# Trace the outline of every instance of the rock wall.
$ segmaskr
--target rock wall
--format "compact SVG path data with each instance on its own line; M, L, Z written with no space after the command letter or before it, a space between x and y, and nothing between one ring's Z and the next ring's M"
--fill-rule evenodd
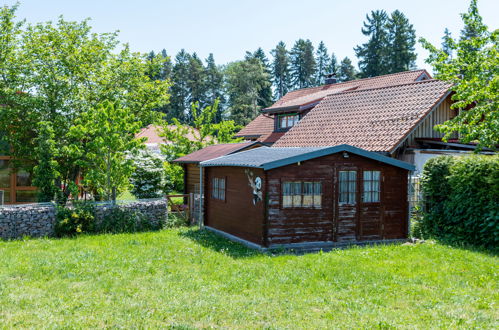
M52 236L54 232L55 216L56 209L54 205L48 204L26 204L28 205L12 206L4 206L0 208L0 239L10 239L21 238L25 236L35 237Z
M54 205L50 204L26 204L28 205L4 206L0 207L0 239L12 239L21 238L25 236L36 237L53 236L55 223L56 209ZM115 207L122 209L141 213L152 223L161 227L167 222L167 204L166 200L147 200L145 201L135 201L123 204L113 205L109 203L96 203L95 208L95 213L96 221L100 221Z

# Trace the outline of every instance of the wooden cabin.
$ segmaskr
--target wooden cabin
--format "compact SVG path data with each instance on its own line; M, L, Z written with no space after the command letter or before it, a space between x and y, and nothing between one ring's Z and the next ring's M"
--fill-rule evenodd
M200 172L199 164L200 162L246 150L254 149L263 145L261 142L242 142L240 143L232 143L211 145L187 155L176 159L173 162L182 166L184 174L184 194L191 194L189 193L199 194Z
M205 183L204 224L206 228L255 248L288 248L310 246L325 248L344 243L354 243L408 238L408 219L407 184L409 172L415 169L413 165L385 156L347 145L331 147L270 148L262 147L206 161L200 164L205 170Z

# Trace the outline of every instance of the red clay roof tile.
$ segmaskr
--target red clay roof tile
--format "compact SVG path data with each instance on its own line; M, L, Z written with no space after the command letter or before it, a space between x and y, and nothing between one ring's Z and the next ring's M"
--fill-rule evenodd
M437 80L426 80L395 86L360 90L331 95L326 97L282 137L273 146L280 147L333 146L341 144L348 144L371 151L391 152L409 133L433 108L448 92L451 85L449 83Z

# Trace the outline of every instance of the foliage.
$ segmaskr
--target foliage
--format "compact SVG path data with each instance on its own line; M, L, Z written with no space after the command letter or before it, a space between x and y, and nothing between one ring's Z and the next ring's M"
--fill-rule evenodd
M288 91L291 85L290 80L290 71L289 54L283 41L281 41L277 44L276 48L271 51L273 58L272 67L273 83L275 87L275 98L279 99L285 95Z
M497 326L498 259L494 255L432 243L363 247L300 255L273 255L262 254L208 232L181 228L136 234L84 236L73 239L43 239L0 242L1 313L0 322L6 329L21 326L28 328L94 328L105 327L148 328L273 328L291 329L360 328L437 328L448 329L465 328L488 329ZM193 308L193 306L209 306L209 311L205 308Z
M318 46L316 52L316 63L315 84L318 86L325 84L325 76L328 74L334 73L329 71L329 68L331 64L331 60L328 54L328 50L325 44L322 40Z
M218 105L218 99L214 104L201 109L197 103L192 104L191 108L191 112L193 120L193 126L183 125L174 117L171 124L165 122L159 135L171 143L161 145L161 151L168 163L165 164L166 180L166 186L165 190L168 192L175 191L182 191L183 183L182 175L183 171L180 166L171 162L172 160L186 155L210 145L218 143L229 143L238 142L242 139L235 139L234 135L241 127L230 120L214 123L214 119L217 113Z
M165 227L168 228L175 228L185 226L189 225L188 224L185 218L182 216L175 213L169 213L168 215L168 219Z
M497 247L499 243L499 156L474 156L454 158L450 156L438 157L430 160L425 164L422 182L422 187L426 204L425 214L420 224L421 234L427 237L435 237L448 241L483 246L490 248Z
M264 52L262 48L258 48L255 52L251 53L252 52L247 52L245 57L247 60L256 59L260 61L266 74L266 82L258 92L258 99L257 103L260 108L266 108L273 104L273 100L272 89L272 85L271 81L272 71L269 61Z
M157 230L161 229L161 223L155 224L148 220L146 216L141 213L141 212L126 208L121 208L117 206L111 209L96 226L96 231L100 233L129 233L146 231Z
M429 51L430 55L426 62L432 65L437 78L453 83L451 89L453 93L452 98L454 102L450 108L459 110L459 115L435 128L444 134L444 140L451 139L457 132L462 143L477 142L479 149L486 147L495 148L499 143L499 30L490 32L479 14L476 0L472 0L468 12L461 15L465 26L460 40L454 40L450 36L445 36L445 45L443 49L438 49L423 38L420 40L424 48Z
M337 76L339 81L342 82L356 79L357 77L357 73L351 61L348 57L345 57L341 62L338 70L338 74Z
M130 110L126 108L121 108L109 102L105 102L76 118L73 125L69 131L68 136L76 141L84 141L82 145L73 144L72 149L66 148L62 151L79 155L78 162L83 169L83 185L97 196L105 197L107 200L111 200L113 188L116 188L118 193L125 190L129 187L129 180L134 168L132 159L126 154L136 154L143 146L143 140L134 138L141 128L141 122L137 120Z
M312 43L310 40L298 39L295 43L290 52L290 72L292 85L296 88L302 88L314 86L314 76L316 69L316 61L314 57L314 48Z
M95 210L93 205L87 202L75 201L69 206L56 205L56 211L55 234L59 237L68 236L72 236L84 233L94 232L95 227Z
M259 114L261 98L261 91L269 87L270 81L270 77L262 63L259 59L252 57L241 61L233 62L227 65L225 70L226 82L226 88L228 96L229 118L234 121L237 125L246 125Z
M47 202L55 200L59 190L56 186L57 182L60 182L60 173L57 172L58 164L55 159L57 155L57 150L54 139L54 131L49 122L40 122L38 125L38 136L36 140L36 146L34 151L38 160L38 164L34 168L34 176L33 185L38 188L38 202Z
M152 59L136 53L132 53L127 45L120 48L116 33L97 34L92 32L87 20L80 22L65 21L62 17L55 23L50 22L24 25L15 22L15 8L2 7L0 18L1 35L0 40L0 49L6 50L0 65L2 73L0 80L0 97L4 106L0 114L0 131L4 131L17 159L22 159L34 166L39 162L39 153L33 153L38 135L38 122L48 122L54 131L54 143L60 151L55 159L65 197L69 196L69 188L74 186L83 172L87 170L81 162L83 155L92 151L86 148L91 137L73 134L76 121L81 119L86 113L95 111L103 101L112 102L117 108L126 110L131 120L146 125L158 119L158 114L152 110L168 102L169 81L153 80L149 77L162 70L165 59L159 56Z
M412 69L415 65L416 55L414 47L415 45L415 31L412 25L404 14L398 10L393 11L390 16L383 10L371 11L371 16L366 15L366 21L362 29L362 33L370 38L367 42L354 48L356 55L359 59L359 65L361 77L372 77L391 73L395 73Z
M129 155L132 159L134 168L133 174L131 175L130 180L132 187L131 191L134 196L139 199L150 198L157 198L162 196L165 186L165 171L163 166L164 160L160 155L147 150L143 150L135 155Z
M206 104L210 105L214 104L216 100L219 100L219 104L214 120L215 123L221 123L225 118L224 110L226 101L224 91L224 80L223 71L221 67L216 65L214 57L212 53L210 53L206 61L206 79L207 79L206 83L207 87L206 96Z
M359 59L359 66L362 78L376 76L388 73L389 71L388 60L388 33L386 27L388 20L388 14L383 10L371 11L371 16L366 15L366 20L362 29L362 34L370 38L367 42L359 46L355 47L355 51L356 55Z

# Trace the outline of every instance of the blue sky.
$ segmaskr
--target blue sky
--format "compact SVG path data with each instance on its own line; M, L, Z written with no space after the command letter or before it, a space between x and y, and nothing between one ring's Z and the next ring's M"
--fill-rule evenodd
M469 0L379 0L375 1L361 0L300 0L252 0L248 1L228 0L197 1L193 0L170 1L90 0L78 1L70 0L23 0L18 11L18 18L24 18L29 22L56 20L60 14L69 20L80 20L89 17L95 32L120 31L119 39L123 42L128 42L133 50L144 52L166 48L169 55L173 55L182 48L206 58L210 52L214 53L217 63L222 64L243 58L245 51L262 47L267 53L282 39L289 49L297 38L311 39L316 46L321 39L325 42L330 52L334 51L339 59L348 56L356 63L353 47L366 41L360 30L366 14L375 9L383 9L389 12L398 9L405 13L415 28L418 37L422 36L434 43L440 44L444 29L448 27L455 37L459 34L462 24L459 13L465 12L469 4ZM479 8L486 24L492 29L498 28L499 0L479 0ZM423 62L427 54L418 44L417 50L418 54L417 67L430 68ZM12 4L17 1L4 0L4 4Z

